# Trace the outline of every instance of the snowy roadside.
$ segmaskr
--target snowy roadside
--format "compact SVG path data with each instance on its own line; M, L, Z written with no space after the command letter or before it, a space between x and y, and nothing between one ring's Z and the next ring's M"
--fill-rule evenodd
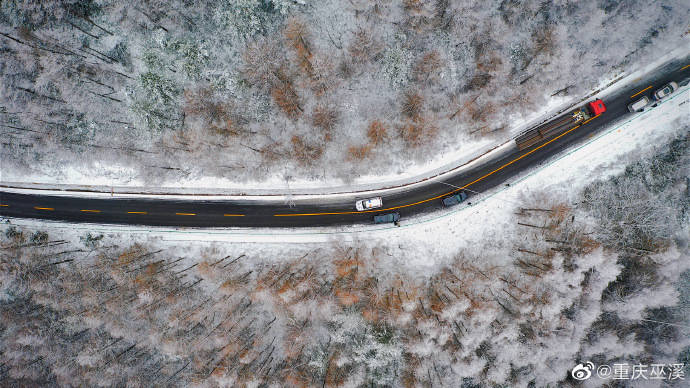
M132 173L114 166L99 166L108 174L98 177L86 175L81 171L66 169L69 184L64 184L43 176L16 176L5 170L0 177L0 186L22 189L50 190L52 194L88 195L106 194L121 195L137 194L169 196L184 195L186 199L195 199L186 196L196 196L207 201L216 195L220 199L249 199L248 196L256 196L255 200L291 200L300 195L348 194L357 193L361 195L375 194L423 183L430 179L440 179L445 175L458 173L468 168L476 166L479 161L485 161L498 157L513 146L512 138L524 131L585 103L592 98L604 98L619 89L634 82L643 75L673 60L685 57L688 53L686 47L680 47L650 63L632 70L629 74L622 72L605 79L588 93L574 97L549 97L550 103L528 117L511 120L508 139L497 144L489 140L478 141L452 151L441 153L427 163L413 166L402 173L383 175L372 175L359 177L349 184L326 185L319 181L295 180L288 182L278 175L263 182L241 184L228 179L211 177L173 182L159 187L147 187L141 182L131 177L122 179Z
M483 241L495 241L499 249L501 244L501 233L512 228L514 207L533 191L548 191L570 203L577 202L576 193L593 180L603 179L624 169L627 159L632 159L653 151L658 146L685 130L690 123L690 87L686 87L657 107L650 109L612 127L562 156L528 172L508 187L503 187L475 198L472 203L451 211L437 212L419 218L404 220L400 228L368 225L356 225L341 227L299 229L265 229L224 228L214 229L177 228L84 224L79 224L21 219L11 219L11 223L34 229L60 229L70 231L77 236L92 232L138 235L146 234L167 241L206 241L256 243L264 247L307 243L330 244L334 241L368 241L377 240L395 250L402 249L414 251L417 260L407 263L411 265L432 265L434 260L444 260L459 248L473 245Z
M248 189L188 186L183 184L179 187L108 186L102 185L60 184L0 181L0 187L7 192L33 194L39 193L47 195L78 196L107 198L112 197L160 198L194 200L251 200L264 201L268 200L279 201L307 199L313 201L315 196L322 197L327 196L331 198L373 195L381 195L402 189L411 189L433 179L444 179L448 176L461 173L478 166L499 159L515 149L515 142L511 140L496 146L482 154L449 169L437 169L411 179L381 182L381 180L364 185L346 185L334 187L269 189Z
M102 198L147 198L170 199L199 200L215 200L276 201L280 202L305 200L314 201L348 197L357 197L389 194L402 189L409 190L435 179L444 179L448 176L461 173L501 158L515 148L515 144L512 140L468 162L449 171L427 177L421 180L396 186L383 186L371 184L372 189L356 191L344 185L339 191L333 192L324 187L322 194L318 192L305 194L299 189L292 189L288 193L272 194L277 190L256 190L256 194L239 194L228 190L200 188L161 188L96 186L76 185L55 185L35 183L7 182L0 182L4 192L31 194L37 194L63 196L76 196Z

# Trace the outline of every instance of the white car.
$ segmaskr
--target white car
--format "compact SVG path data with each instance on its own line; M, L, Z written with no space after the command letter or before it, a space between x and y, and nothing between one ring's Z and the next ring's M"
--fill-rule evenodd
M662 88L654 92L654 96L656 100L660 100L668 96L674 92L678 89L678 84L675 82L670 82L662 87Z
M650 99L646 96L645 96L640 99L628 105L628 110L631 112L639 112L643 111L646 106L650 103Z
M362 211L374 209L382 207L382 198L380 197L375 197L373 198L365 199L356 201L356 202L355 206L358 211Z

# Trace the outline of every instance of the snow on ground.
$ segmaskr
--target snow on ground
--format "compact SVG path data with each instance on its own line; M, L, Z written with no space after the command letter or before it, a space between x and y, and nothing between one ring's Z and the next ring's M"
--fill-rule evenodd
M497 252L511 248L503 245L503 238L516 227L512 212L532 193L545 191L561 197L570 204L578 202L577 193L590 182L620 173L628 161L649 153L683 131L683 126L690 124L690 87L686 86L655 108L649 109L613 126L585 143L519 178L508 187L503 187L472 199L471 204L462 205L451 211L442 211L412 219L402 220L402 227L388 226L358 225L339 227L296 229L248 229L236 228L214 229L173 228L77 224L33 220L11 219L11 223L37 229L66 229L75 239L89 232L127 235L133 240L152 238L178 246L180 241L203 241L211 243L240 243L229 245L240 251L247 250L249 244L252 252L260 252L311 249L344 241L376 244L385 248L386 254L405 265L421 269L434 267L450 259L459 249L480 246L486 249L488 245ZM280 255L266 255L274 258ZM492 257L502 257L498 253Z
M321 181L297 180L286 182L282 170L263 182L238 183L226 178L207 177L167 182L160 187L144 187L145 183L136 177L135 170L124 166L102 165L94 165L89 168L66 166L61 177L48 177L40 175L28 175L16 176L10 171L0 171L0 183L6 184L10 182L18 187L34 187L75 190L90 190L108 192L127 192L187 194L250 195L268 195L278 192L282 194L323 194L368 191L384 188L392 188L421 181L445 173L450 172L471 162L478 157L504 147L511 142L513 136L536 125L584 103L588 99L595 95L600 98L636 81L640 77L673 60L687 56L688 52L687 47L680 47L659 58L654 62L635 68L628 74L622 72L602 80L600 84L591 91L581 96L557 97L549 97L548 102L542 109L526 117L511 117L509 126L508 137L497 142L487 138L463 144L459 147L441 152L426 163L412 166L404 171L383 175L368 175L359 177L349 184L335 183L325 183Z

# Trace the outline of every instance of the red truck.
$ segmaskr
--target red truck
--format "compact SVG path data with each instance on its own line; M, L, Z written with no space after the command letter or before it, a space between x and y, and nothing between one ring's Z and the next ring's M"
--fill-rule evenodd
M540 142L554 137L578 125L581 125L589 119L600 115L606 111L606 107L601 98L590 102L585 106L577 109L549 122L528 130L517 136L515 139L518 149L522 150Z

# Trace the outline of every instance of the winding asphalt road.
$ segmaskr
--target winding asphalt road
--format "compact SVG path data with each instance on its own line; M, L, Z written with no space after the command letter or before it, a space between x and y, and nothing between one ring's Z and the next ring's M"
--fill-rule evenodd
M670 81L680 81L690 77L690 55L682 60L673 61L636 80L630 85L610 94L594 96L603 98L608 110L604 113L581 125L571 128L558 137L543 141L521 151L515 149L499 159L473 169L444 178L443 184L433 179L409 189L396 190L391 194L383 195L384 208L366 212L357 212L354 208L354 199L314 198L296 201L290 207L281 201L231 200L182 200L126 198L93 198L11 193L0 189L0 216L79 222L163 226L206 227L293 227L339 225L358 223L371 223L374 215L396 211L401 214L402 220L413 215L432 211L441 208L441 198L462 188L467 189L471 197L465 202L471 202L473 197L500 185L508 184L520 174L585 141L589 137L602 131L614 123L631 115L626 108L629 103L645 95L650 96L657 89Z

